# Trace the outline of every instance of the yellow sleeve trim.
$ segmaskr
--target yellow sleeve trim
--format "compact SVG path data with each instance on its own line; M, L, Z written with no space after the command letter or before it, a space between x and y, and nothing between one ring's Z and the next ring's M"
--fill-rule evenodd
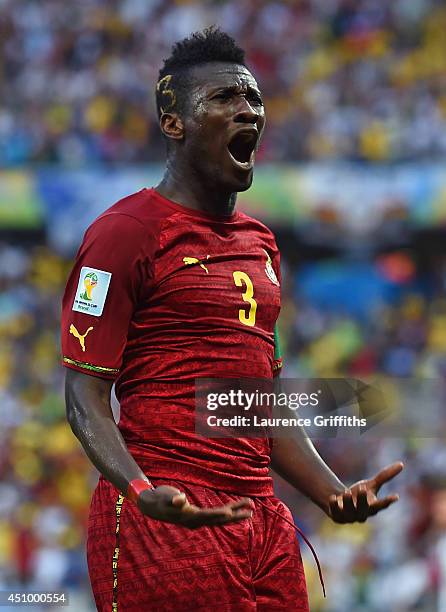
M69 358L64 356L63 359L64 362L88 370L103 373L118 373L119 369L93 365L93 364L83 362L75 360Z
M273 376L275 376L279 373L283 366L283 362L282 358L280 358L275 360L274 359L273 368Z

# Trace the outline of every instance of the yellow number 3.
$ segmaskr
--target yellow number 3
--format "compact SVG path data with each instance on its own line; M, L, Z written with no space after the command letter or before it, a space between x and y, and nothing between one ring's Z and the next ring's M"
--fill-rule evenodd
M236 287L243 287L243 283L245 284L246 288L242 295L243 300L249 304L250 306L248 314L245 309L239 309L239 319L242 324L252 327L255 323L257 304L253 297L253 284L249 276L245 273L241 271L233 271L233 277Z

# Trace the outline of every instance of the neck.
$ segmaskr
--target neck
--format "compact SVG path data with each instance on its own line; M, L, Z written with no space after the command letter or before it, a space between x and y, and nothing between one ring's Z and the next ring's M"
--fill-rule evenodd
M208 186L205 181L190 170L184 172L178 165L170 163L168 160L164 176L160 183L156 186L156 191L161 195L177 203L192 209L220 216L229 216L233 214L236 201L237 193L228 193L216 192L213 188Z

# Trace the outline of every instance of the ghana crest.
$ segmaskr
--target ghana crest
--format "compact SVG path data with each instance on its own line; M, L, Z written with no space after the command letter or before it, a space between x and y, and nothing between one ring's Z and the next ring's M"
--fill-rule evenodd
M264 248L263 250L267 258L266 264L265 267L265 271L267 276L272 283L278 286L279 286L279 282L272 266L272 261L268 253Z

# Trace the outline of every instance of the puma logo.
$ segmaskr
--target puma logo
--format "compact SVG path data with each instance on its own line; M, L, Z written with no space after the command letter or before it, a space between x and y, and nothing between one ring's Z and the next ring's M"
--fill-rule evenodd
M187 265L190 265L199 264L200 267L204 269L207 274L209 273L208 268L204 265L200 259L193 257L184 257L183 259L183 263ZM210 255L207 255L206 259L209 259Z
M78 338L79 341L83 352L85 352L86 348L85 347L85 339L89 332L93 330L94 329L93 327L89 327L83 335L79 333L74 324L71 324L69 329L69 333L73 335L74 337Z

